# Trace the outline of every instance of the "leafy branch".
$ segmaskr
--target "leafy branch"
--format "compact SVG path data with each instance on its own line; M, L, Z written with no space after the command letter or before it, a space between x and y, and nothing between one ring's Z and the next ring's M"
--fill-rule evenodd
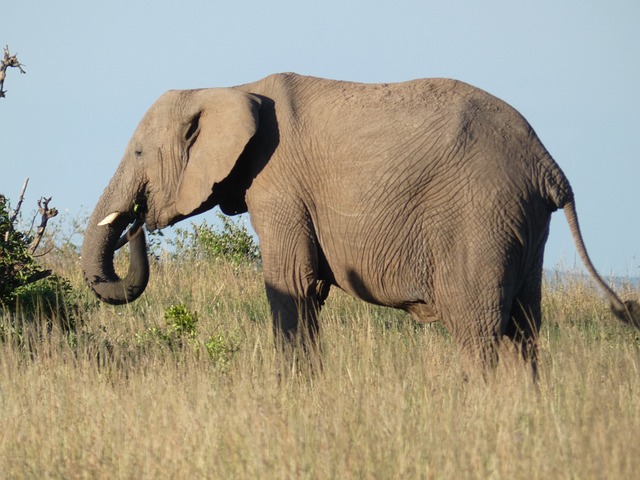
M7 198L0 194L0 246L0 305L12 305L17 293L20 288L52 275L52 270L44 270L34 261L34 255L44 234L48 221L59 213L57 209L49 207L50 198L42 198L38 201L39 213L42 218L34 236L22 232L16 229L15 224L18 217L28 183L28 177L23 186L16 208L9 213Z
M11 67L18 68L21 73L24 74L27 72L23 69L24 65L17 59L17 54L11 56L8 46L5 46L4 51L4 57L0 64L0 98L4 98L7 90L4 90L4 83L6 76L7 69Z

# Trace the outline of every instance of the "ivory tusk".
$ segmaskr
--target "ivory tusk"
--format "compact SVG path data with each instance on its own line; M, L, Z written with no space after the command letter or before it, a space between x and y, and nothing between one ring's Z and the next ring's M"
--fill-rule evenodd
M106 216L103 220L98 223L98 226L102 226L112 224L120 214L120 212L113 212Z

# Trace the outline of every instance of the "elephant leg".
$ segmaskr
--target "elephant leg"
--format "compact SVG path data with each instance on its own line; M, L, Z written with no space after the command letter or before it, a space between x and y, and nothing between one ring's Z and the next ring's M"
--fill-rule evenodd
M283 344L291 344L299 341L307 346L314 346L319 331L318 316L319 310L328 294L329 284L318 279L318 248L316 238L310 220L301 218L301 221L290 221L276 229L274 223L261 237L261 243L266 291L273 319L273 326L277 341L283 341Z
M316 288L312 285L306 288L290 290L288 285L279 285L265 274L265 282L267 297L272 312L274 334L277 339L281 339L287 344L292 344L298 339L305 344L315 344L319 330L318 315L320 307L320 303L312 292Z
M454 310L456 319L462 318L467 320L454 320L455 328L451 329L452 336L458 341L467 359L484 368L492 368L496 366L500 355L514 355L513 348L500 348L503 341L508 341L515 347L516 353L531 367L534 380L537 380L537 338L541 321L540 299L541 295L540 281L536 279L536 275L531 275L527 282L515 296L505 287L496 286L492 292L486 290L476 295L469 295L466 302L456 302L457 306ZM481 303L487 306L479 305L478 299L482 299Z
M538 379L538 367L537 363L538 357L537 339L541 324L541 293L542 271L542 261L540 260L528 277L515 298L512 307L511 316L503 335L512 342L518 353L531 367L534 380Z
M459 346L463 355L463 362L470 362L473 369L479 367L484 370L493 368L497 365L502 337L510 319L515 286L515 270L511 264L504 262L504 244L496 242L483 249L475 247L464 250L458 256L465 259L465 263L452 262L443 268L447 276L440 276L435 283L436 307L444 325Z
M480 291L474 288L469 288L462 292L458 292L454 299L443 309L443 322L460 348L465 361L470 362L473 367L479 367L483 369L496 367L498 359L498 350L503 326L506 322L507 314L504 306L502 289L495 287L492 292L485 288Z

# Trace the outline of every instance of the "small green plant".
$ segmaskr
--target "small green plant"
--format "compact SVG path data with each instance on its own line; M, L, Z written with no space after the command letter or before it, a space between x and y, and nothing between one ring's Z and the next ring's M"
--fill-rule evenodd
M183 303L172 305L165 310L164 315L166 326L154 326L148 329L147 334L136 334L136 339L139 346L144 346L150 343L160 344L169 347L170 350L178 352L185 344L195 344L197 333L197 329L198 317L197 313L190 311Z
M137 335L138 346L157 345L162 345L169 348L173 352L177 354L185 347L196 352L202 351L203 344L197 339L198 314L192 311L185 305L180 303L169 306L164 313L165 327L157 326L150 328L144 335ZM204 349L213 363L220 372L226 372L231 359L238 350L240 343L234 335L227 335L217 334L208 338L204 343Z
M245 224L240 221L235 221L219 212L218 217L222 224L221 228L217 229L205 221L199 226L192 224L190 230L176 228L176 237L172 242L175 248L177 256L186 256L198 259L211 260L225 260L238 264L254 262L260 258L259 247L254 238L249 232Z
M239 349L239 342L234 337L230 337L219 334L209 338L205 345L206 350L216 367L222 371L226 371L231 360L234 355Z
M196 328L198 320L198 316L196 312L192 312L183 304L178 304L170 306L165 312L164 315L165 320L168 324L169 330L178 336L186 336L192 338L196 337Z

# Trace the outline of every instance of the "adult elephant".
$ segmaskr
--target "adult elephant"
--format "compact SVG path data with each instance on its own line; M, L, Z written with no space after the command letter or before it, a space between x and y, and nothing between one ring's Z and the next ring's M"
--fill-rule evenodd
M563 207L578 250L589 272L603 289L619 319L639 327L636 302L624 302L604 283L591 264L580 235L570 183L524 118L508 104L461 81L428 79L396 84L359 84L279 73L256 82L232 88L168 91L153 105L140 122L116 172L98 202L88 224L82 250L82 264L87 282L101 300L114 304L130 303L143 293L149 276L142 222L153 231L219 205L225 214L248 212L260 242L265 283L276 330L292 340L301 323L312 338L318 331L317 314L332 284L365 301L406 310L419 322L441 321L470 356L486 361L495 357L496 347L503 338L511 339L527 358L535 359L535 338L540 326L543 253L552 211ZM132 246L130 268L124 280L116 276L112 258L123 232L136 220L127 236Z

